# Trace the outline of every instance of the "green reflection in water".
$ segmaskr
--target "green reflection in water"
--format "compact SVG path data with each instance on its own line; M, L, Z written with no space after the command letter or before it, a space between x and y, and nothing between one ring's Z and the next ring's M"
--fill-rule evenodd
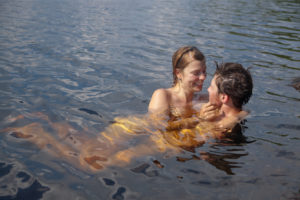
M300 99L298 98L293 97L289 97L287 96L274 93L275 92L266 91L267 94L274 96L283 97L291 100L300 101Z
M292 67L288 66L284 64L280 65L281 67L290 69L299 70L300 70L300 68Z
M282 55L274 53L263 51L259 52L261 53L271 55L281 58L286 59L290 61L292 61L299 62L300 60L298 60L294 59L289 56L285 55Z
M278 136L285 137L289 136L289 134L277 133L278 132L267 131L266 134L274 135Z
M286 102L278 100L266 98L258 98L262 100L263 100L276 102L281 103L286 103Z
M286 146L286 145L281 143L272 141L267 139L261 138L252 137L254 138L254 139L268 142L279 146Z

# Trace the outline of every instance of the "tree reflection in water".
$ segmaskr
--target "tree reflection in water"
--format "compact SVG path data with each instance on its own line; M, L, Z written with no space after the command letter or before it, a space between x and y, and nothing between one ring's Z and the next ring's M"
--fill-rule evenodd
M191 160L205 160L216 168L225 172L229 175L234 175L232 168L240 168L243 163L234 161L232 160L237 160L241 157L249 155L243 148L243 144L254 142L252 141L248 141L246 137L243 134L245 128L247 128L245 125L246 119L239 124L238 123L230 133L226 133L226 137L219 139L215 140L210 146L209 150L205 153L201 148L189 150L197 153L200 155L195 155L195 154L188 158L184 157L177 157L177 161L181 162L185 162Z

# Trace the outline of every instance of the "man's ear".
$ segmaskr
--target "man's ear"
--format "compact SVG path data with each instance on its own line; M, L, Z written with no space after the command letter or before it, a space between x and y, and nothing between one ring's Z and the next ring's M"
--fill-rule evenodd
M227 94L221 93L220 95L220 99L223 104L227 103L229 100L229 96Z

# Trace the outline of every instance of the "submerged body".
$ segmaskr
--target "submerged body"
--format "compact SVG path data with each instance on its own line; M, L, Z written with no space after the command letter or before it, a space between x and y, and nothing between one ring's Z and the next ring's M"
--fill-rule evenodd
M30 142L34 144L42 150L47 152L51 155L62 159L71 163L80 169L91 171L98 171L110 166L121 166L129 164L131 160L143 156L166 152L175 155L180 151L185 150L193 152L195 148L200 146L209 139L218 138L218 130L215 129L215 123L204 121L192 123L193 118L182 118L176 121L162 121L160 117L155 119L153 115L131 116L124 118L115 118L114 122L103 131L97 134L93 133L86 129L79 131L66 122L53 122L45 115L41 113L37 113L26 116L20 116L10 120L12 122L27 117L36 122L20 127L10 127L0 132L8 133L10 137L17 139L20 142ZM45 126L51 127L52 131L48 132ZM186 122L186 126L182 125L182 122Z

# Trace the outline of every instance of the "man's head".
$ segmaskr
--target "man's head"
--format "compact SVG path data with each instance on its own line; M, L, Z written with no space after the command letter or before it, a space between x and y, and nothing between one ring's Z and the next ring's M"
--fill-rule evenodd
M225 97L227 98L229 97L236 108L242 108L242 106L248 102L252 94L253 84L251 75L249 71L243 68L242 64L234 63L223 63L217 66L215 74L210 86L208 89L209 95L209 102L215 105L220 105L224 102L221 100Z

